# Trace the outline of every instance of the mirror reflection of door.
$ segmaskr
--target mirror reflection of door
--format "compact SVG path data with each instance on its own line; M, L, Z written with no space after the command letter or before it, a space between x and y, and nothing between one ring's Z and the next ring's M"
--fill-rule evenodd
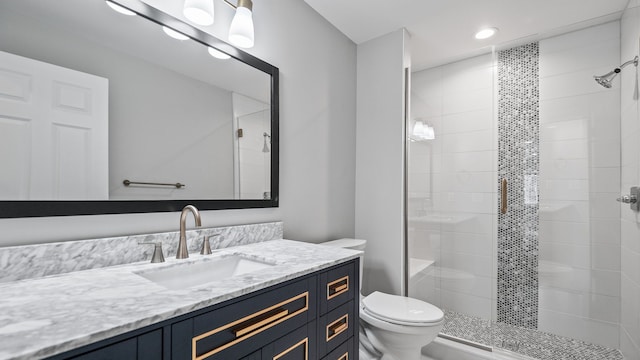
M7 200L108 199L108 79L4 52L0 52L0 163L4 169L0 172L0 199Z
M235 176L235 199L270 199L271 138L270 129L270 108L269 104L235 93L233 99L235 134Z

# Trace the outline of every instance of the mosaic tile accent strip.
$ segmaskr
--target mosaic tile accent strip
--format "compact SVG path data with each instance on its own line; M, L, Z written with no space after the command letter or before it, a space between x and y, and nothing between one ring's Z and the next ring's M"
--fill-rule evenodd
M491 322L485 319L455 312L445 309L445 324L441 333L448 335L494 347L493 349L510 351L538 360L624 360L623 355L617 350L578 340L536 330L495 322Z
M0 283L91 269L132 263L141 261L150 260L154 250L153 246L138 244L145 242L162 242L164 257L174 257L176 253L179 239L179 231L171 232L125 236L108 238L30 245L10 247L0 247ZM243 225L209 228L199 228L186 231L188 249L190 253L199 252L204 238L216 234L220 236L210 239L211 249L218 249L278 239L283 239L283 222L268 223Z
M538 312L538 201L537 180L539 169L538 149L539 145L539 78L538 74L539 48L537 42L498 52L498 169L499 189L504 178L507 182L508 205L506 212L498 211L498 251L497 318L499 322L533 329L537 328ZM499 190L499 205L502 200Z

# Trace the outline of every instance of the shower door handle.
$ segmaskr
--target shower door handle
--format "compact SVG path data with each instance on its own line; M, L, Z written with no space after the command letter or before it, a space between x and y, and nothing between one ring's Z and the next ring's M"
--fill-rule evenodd
M501 184L501 212L502 214L506 214L508 207L508 184L507 179L502 179Z

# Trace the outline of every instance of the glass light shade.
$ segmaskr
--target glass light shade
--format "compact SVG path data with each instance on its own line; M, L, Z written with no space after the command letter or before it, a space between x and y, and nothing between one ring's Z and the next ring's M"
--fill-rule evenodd
M222 59L225 60L230 58L230 56L212 47L208 47L208 53L212 56L218 59Z
M125 15L129 16L133 16L137 15L136 13L119 5L107 0L106 3L110 8L119 13Z
M214 20L214 7L213 0L185 0L183 11L184 16L190 21L196 24L206 26L213 24Z
M250 48L254 46L254 28L252 18L252 11L244 7L237 7L235 15L231 23L229 33L229 41L236 46L243 48Z
M162 27L162 28L165 33L169 36L175 39L180 40L185 40L189 39L189 37L181 33L169 28L165 26Z
M431 140L435 139L435 133L434 128L429 126L425 125L423 121L417 120L414 125L412 132L412 137L418 140Z

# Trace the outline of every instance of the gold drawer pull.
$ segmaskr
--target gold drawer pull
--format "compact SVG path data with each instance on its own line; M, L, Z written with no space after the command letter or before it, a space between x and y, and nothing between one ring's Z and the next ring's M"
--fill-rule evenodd
M349 360L348 353L348 352L346 353L339 358L338 360Z
M327 342L331 340L335 337L348 329L348 314L345 315L330 324L326 328L326 340Z
M304 360L308 360L308 338L306 338L301 341L297 343L281 353L273 357L273 360L277 360L281 358L296 348L302 345L304 345Z
M309 292L307 291L289 299L237 320L192 338L192 360L202 360L231 347L262 332L287 320L305 312L309 310ZM209 351L203 354L197 355L197 347L198 341L225 331L229 331L236 336L236 338ZM304 301L303 307L291 312L283 306L301 299Z
M240 337L249 333L268 324L286 316L289 312L286 308L281 310L277 310L276 314L267 314L265 318L258 318L252 323L248 325L238 329L234 330L236 337Z
M335 297L347 292L349 289L349 275L341 278L327 284L327 301Z

